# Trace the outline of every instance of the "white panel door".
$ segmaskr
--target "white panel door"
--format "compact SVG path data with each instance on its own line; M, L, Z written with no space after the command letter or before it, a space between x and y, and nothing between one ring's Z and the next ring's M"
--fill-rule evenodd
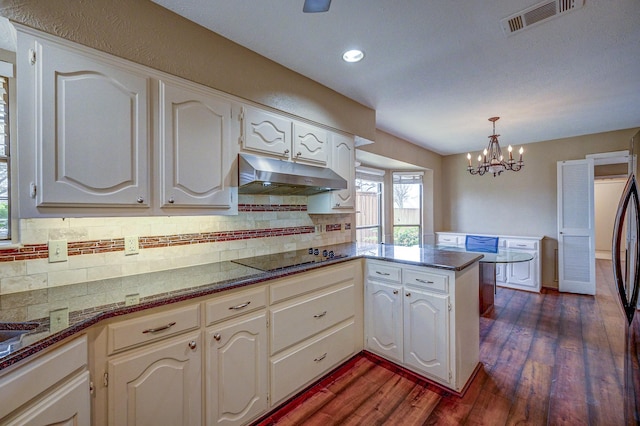
M200 342L200 332L158 342L111 359L108 363L108 417L110 426L124 426L143 425L172 426L176 425L193 426L202 425L202 391L201 387L202 373Z
M292 137L292 121L285 117L269 112L249 107L243 107L242 142L242 146L243 150L256 152L264 154L271 154L279 158L287 160L291 159Z
M345 136L333 133L332 136L331 168L342 177L347 180L347 189L332 191L331 193L333 202L332 207L335 209L350 209L355 207L355 149L353 139Z
M404 363L411 368L434 376L446 383L450 383L452 379L450 373L450 347L449 336L450 332L449 319L449 295L424 292L405 286L403 313L404 317Z
M242 425L255 418L267 409L267 364L267 321L265 311L254 315L250 315L209 328L206 334L207 342L207 400L206 405L208 425Z
M559 291L586 294L595 294L595 243L594 220L594 168L593 159L561 161L557 166L558 243L559 277Z
M366 285L366 306L365 310L366 332L366 348L388 359L403 362L403 330L401 286L370 281Z
M41 44L33 42L39 54L35 67L33 84L36 88L36 126L40 126L37 138L38 189L37 202L39 206L112 206L149 207L148 144L148 77L117 64L91 58L45 42Z
M328 132L318 127L298 122L294 122L294 133L293 138L294 149L292 159L297 162L304 162L321 166L326 166L328 158L328 153L329 149L328 142Z
M166 82L159 82L160 105L160 161L162 208L180 207L231 208L231 197L228 185L228 178L230 174L229 141L229 125L231 118L231 102L199 88Z

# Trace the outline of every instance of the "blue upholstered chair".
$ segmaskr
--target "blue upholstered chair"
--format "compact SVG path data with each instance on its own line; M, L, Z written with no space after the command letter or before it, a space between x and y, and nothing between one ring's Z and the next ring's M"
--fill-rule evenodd
M468 251L477 252L494 253L498 253L498 237L493 237L473 235L466 235L465 244L465 249Z

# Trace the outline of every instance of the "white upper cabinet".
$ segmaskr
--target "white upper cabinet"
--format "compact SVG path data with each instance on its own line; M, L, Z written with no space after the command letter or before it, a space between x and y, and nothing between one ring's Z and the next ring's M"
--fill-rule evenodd
M311 196L308 199L308 212L316 214L321 213L332 213L353 212L355 208L355 145L353 137L331 132L330 135L330 144L331 148L329 162L329 167L347 181L347 188L343 190L337 190Z
M291 158L292 122L289 118L270 112L246 106L242 108L242 148L248 151L252 151L264 154L269 154L287 160Z
M329 145L328 141L329 135L328 131L317 126L291 119L287 116L248 106L242 106L242 150L276 157L284 160L309 164L323 167L327 167L328 159Z
M19 155L23 161L21 167L26 163L36 164L33 173L21 175L20 192L35 200L35 206L72 206L101 207L105 206L150 207L148 132L149 121L148 102L149 77L140 72L122 66L106 57L100 58L20 32L17 56L19 107Z
M237 189L233 187L232 163L235 152L231 148L232 102L230 98L208 87L162 73L101 52L17 25L18 31L17 74L18 88L18 162L21 217L66 216L217 214L237 214Z
M162 208L196 207L230 209L232 205L230 186L231 169L229 131L232 107L231 102L199 85L167 81L159 81L159 128L160 184L160 204Z
M326 166L328 158L328 132L322 128L298 122L294 122L294 133L293 144L294 142L292 157L293 161L309 163L313 165Z

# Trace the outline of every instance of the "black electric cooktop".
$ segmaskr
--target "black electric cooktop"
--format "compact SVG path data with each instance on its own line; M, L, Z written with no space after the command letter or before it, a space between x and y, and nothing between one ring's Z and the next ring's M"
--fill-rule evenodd
M347 257L348 253L336 252L332 250L320 248L310 248L288 252L265 255L248 258L233 260L232 262L253 268L268 272L274 271L296 266L321 262L339 258Z

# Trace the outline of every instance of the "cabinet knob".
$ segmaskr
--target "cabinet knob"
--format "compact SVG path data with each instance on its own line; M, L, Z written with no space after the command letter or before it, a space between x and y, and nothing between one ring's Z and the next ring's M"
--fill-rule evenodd
M197 344L196 341L190 341L188 345L190 349L194 350L197 348Z
M336 203L335 206L336 207L340 207L340 203Z
M410 291L409 293L408 291L406 294L407 297L410 297L411 295Z
M168 199L168 203L173 204L175 201L173 197L171 197Z
M141 196L139 196L136 201L138 202L136 203L140 203L140 204L144 202L144 198Z
M302 155L301 152L297 152L296 155L298 157Z
M289 149L285 149L283 154L286 155L287 155L291 152L290 151Z
M396 295L400 292L397 290L393 290L393 294Z
M215 333L213 336L213 337L216 341L220 341L221 339L221 334L219 333Z

